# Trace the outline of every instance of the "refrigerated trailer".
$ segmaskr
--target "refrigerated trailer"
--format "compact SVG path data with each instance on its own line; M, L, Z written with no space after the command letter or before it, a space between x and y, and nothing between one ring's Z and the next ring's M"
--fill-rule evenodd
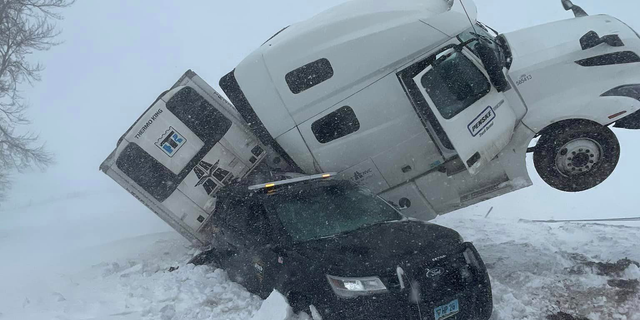
M188 71L168 90L161 94L119 140L116 148L99 168L133 195L172 227L193 242L203 244L208 242L208 231L204 229L215 206L215 194L224 186L251 173L266 158L272 165L270 170L286 171L287 167L275 164L273 157L276 153L255 138L237 112L227 101L193 72Z
M205 243L213 225L207 223L219 188L236 180L284 172L308 174L338 171L341 177L363 185L404 210L407 215L426 220L531 185L525 162L526 152L534 152L534 165L543 180L556 189L575 192L592 188L607 178L616 166L619 155L619 144L609 125L630 129L640 129L640 35L622 22L608 15L587 16L583 9L565 0L562 4L577 17L500 35L476 20L476 7L471 0L353 0L279 31L218 82L233 105L190 70L172 88L161 95L122 138L101 169L188 238ZM529 145L538 136L537 145Z

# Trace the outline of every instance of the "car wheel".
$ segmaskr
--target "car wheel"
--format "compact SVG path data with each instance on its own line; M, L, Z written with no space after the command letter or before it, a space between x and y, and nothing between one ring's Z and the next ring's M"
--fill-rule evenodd
M609 177L617 165L620 153L619 143L614 133L607 127L592 123L581 122L573 125L558 128L542 135L535 148L534 155L534 165L541 178L552 187L559 190L569 192L579 192L595 187Z

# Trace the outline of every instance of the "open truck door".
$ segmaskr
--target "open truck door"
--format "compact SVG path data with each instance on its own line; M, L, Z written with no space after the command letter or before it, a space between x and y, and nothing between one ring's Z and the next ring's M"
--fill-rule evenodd
M426 101L426 103L470 173L474 175L490 162L509 142L513 134L516 121L516 115L503 94L492 83L480 60L473 52L466 48L450 48L436 55L430 64L412 79Z
M161 95L120 139L116 148L99 168L117 182L177 231L196 244L206 245L212 232L204 232L209 218L215 207L215 196L220 188L239 178L245 178L267 155L267 149L251 134L235 109L197 75L189 69L172 88Z

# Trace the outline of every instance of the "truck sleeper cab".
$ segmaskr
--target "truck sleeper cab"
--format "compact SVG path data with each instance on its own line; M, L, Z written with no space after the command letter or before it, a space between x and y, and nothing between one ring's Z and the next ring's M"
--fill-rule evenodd
M523 162L526 145L520 154L511 153L495 158L513 139L514 129L527 110L513 92L500 92L492 85L480 59L468 48L452 49L470 38L473 31L459 2L450 6L444 1L400 1L397 6L412 9L394 12L395 6L360 0L361 9L347 18L346 11L353 9L349 3L297 25L292 25L268 41L219 82L221 87L256 134L264 144L280 146L303 172L338 171L345 178L366 186L386 199L406 208L404 213L417 218L428 219L531 184ZM422 82L431 84L442 83L440 96L426 90ZM475 78L476 91L465 82L469 73ZM452 56L436 66L432 65L441 54ZM308 44L311 50L293 50ZM533 136L534 132L525 132L522 137ZM467 9L475 10L472 3L467 3ZM444 20L448 30L440 30Z
M476 22L476 9L472 1L404 0L391 4L381 0L354 0L281 31L242 61L235 69L220 80L220 86L260 140L285 154L291 165L306 173L333 171L378 193L386 199L405 207L405 215L426 219L531 185L524 160L530 142L536 135L542 135L534 160L542 178L553 187L565 191L585 191L603 181L615 167L619 151L615 137L605 126L621 120L640 109L639 97L625 86L640 82L637 56L639 41L637 34L615 18L604 16L581 17L530 28L494 37L482 24ZM624 46L612 46L599 38L608 35L617 36ZM583 46L583 36L592 31L597 34L591 46ZM585 153L586 149L591 153L572 158L572 152ZM604 55L605 62L592 63L596 59ZM555 141L563 141L562 145L551 145ZM622 86L615 94L607 93Z

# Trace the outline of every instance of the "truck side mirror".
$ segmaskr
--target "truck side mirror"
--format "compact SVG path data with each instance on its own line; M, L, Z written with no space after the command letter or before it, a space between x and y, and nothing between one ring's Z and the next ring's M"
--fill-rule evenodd
M576 18L577 17L584 17L589 15L579 6L573 4L572 1L568 0L561 0L562 2L563 8L568 11L568 10L572 10Z
M507 79L502 70L502 64L498 58L494 50L485 44L480 40L475 46L475 50L482 62L489 76L491 82L496 89L500 92L504 92L509 86Z

